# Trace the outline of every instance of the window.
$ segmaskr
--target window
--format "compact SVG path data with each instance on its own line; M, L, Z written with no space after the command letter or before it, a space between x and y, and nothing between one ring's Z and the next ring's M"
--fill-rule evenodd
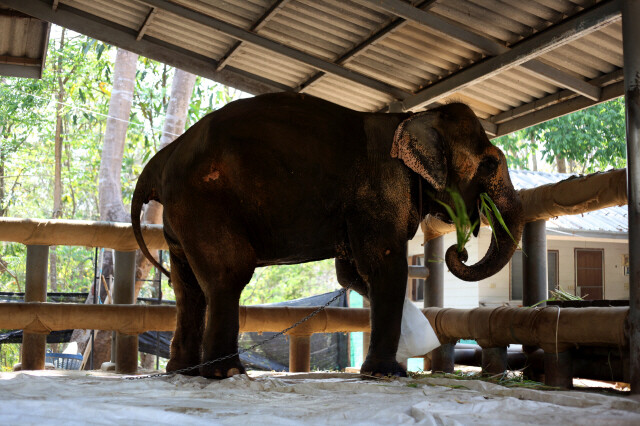
M410 294L409 295L410 300L415 301L420 301L424 300L424 292L425 280L421 279L411 279L410 281L409 290ZM416 266L424 266L424 255L415 255L410 258L410 264Z
M523 296L523 264L524 258L521 250L517 250L514 254L511 261L510 295L510 300L522 300ZM548 289L548 290L552 290L556 289L558 285L559 267L559 252L555 250L551 250L547 252Z

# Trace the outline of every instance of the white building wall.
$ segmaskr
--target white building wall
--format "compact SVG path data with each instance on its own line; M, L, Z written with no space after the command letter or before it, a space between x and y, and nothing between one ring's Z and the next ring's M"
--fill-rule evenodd
M511 305L517 306L521 305L521 301L509 301L510 289L510 262L503 269L493 276L479 282L479 304L483 306L503 306L507 301ZM491 230L487 227L482 227L478 236L481 253L485 253L489 246L492 236Z
M548 250L557 250L559 254L558 262L559 268L559 284L561 289L575 295L575 248L604 249L604 298L609 299L628 299L629 295L628 276L624 276L623 255L628 254L628 245L627 240L606 238L589 238L548 236ZM469 283L458 279L445 269L444 298L444 307L467 308L473 308L479 306L500 306L504 305L521 306L522 300L510 300L510 263L495 275L477 283ZM472 238L466 247L469 254L469 263L476 263L479 255L484 255L490 243L491 233L490 228L482 227L478 238ZM422 232L418 231L416 237L409 242L409 256L424 254ZM455 233L451 233L444 236L444 250L455 243Z
M572 294L576 293L575 272L575 248L604 249L604 299L628 299L629 293L628 276L624 276L623 255L628 254L628 240L602 239L575 239L571 240L566 237L559 238L551 236L548 240L548 250L559 250L559 284L561 289Z
M478 300L479 296L478 287L478 283L462 281L454 276L447 270L445 264L445 275L443 303L445 307L466 309L478 307ZM415 237L409 242L408 251L409 256L424 254L423 240L424 238L420 229ZM473 237L466 247L469 257L468 263L475 263L478 259L478 241ZM444 236L444 250L446 251L449 246L456 244L456 237L455 233L451 233Z

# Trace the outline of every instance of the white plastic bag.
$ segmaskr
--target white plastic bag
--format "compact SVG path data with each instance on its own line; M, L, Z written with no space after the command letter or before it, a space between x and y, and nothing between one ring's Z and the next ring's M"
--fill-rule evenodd
M403 313L401 327L401 334L396 359L399 362L405 362L409 358L426 354L435 349L441 345L434 331L429 322L422 312L407 298L405 298L403 309Z

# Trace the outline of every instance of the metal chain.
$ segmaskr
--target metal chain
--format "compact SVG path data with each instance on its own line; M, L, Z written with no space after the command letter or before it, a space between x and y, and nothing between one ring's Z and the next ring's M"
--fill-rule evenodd
M206 366L238 356L243 353L250 351L267 343L285 334L296 327L310 319L322 311L332 303L344 295L353 285L352 283L342 289L341 289L339 293L323 305L319 307L302 319L285 329L262 341L252 345L250 347L241 349L235 353L223 356L216 359L192 366L169 372L146 375L140 376L126 377L125 380L137 380L157 377L172 376L186 372Z

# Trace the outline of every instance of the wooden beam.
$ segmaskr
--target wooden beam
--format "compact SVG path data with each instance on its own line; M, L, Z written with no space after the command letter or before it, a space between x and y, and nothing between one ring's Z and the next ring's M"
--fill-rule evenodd
M261 28L280 10L291 0L277 0L251 27L249 31L256 32ZM237 41L221 58L218 63L217 71L218 71L224 68L229 60L230 60L241 46L243 42Z
M502 124L533 112L538 111L567 100L574 98L579 95L569 90L563 90L547 96L498 114L491 117L489 120L498 125ZM590 80L591 84L601 87L601 88L623 80L623 70L619 69L594 79Z
M569 19L526 39L510 48L490 40L486 42L483 37L464 29L453 29L443 24L431 14L408 5L400 0L371 0L371 4L393 13L401 13L405 19L413 19L424 25L434 25L433 29L447 35L446 30L450 30L449 36L490 54L497 55L469 67L424 89L415 95L403 100L404 110L414 110L450 95L464 88L489 78L510 68L524 64L558 47L612 23L620 18L620 0L614 0L601 3L584 13ZM583 81L567 75L561 77L558 70L551 70L549 66L536 64L536 60L533 65L526 65L534 72L546 79L569 88L574 91L592 99L599 98L599 87L591 88Z
M376 32L368 38L356 46L339 57L335 62L338 64L343 65L349 62L374 43L385 38L393 32L402 28L409 22L402 18L397 18ZM325 74L324 72L319 72L311 77L296 88L297 92L301 93L307 90ZM427 0L417 3L416 7L426 8L431 6L436 0Z
M624 81L612 84L603 88L601 92L601 96L595 101L582 96L577 96L552 105L540 110L535 111L504 123L497 126L496 137L508 134L518 130L522 129L583 109L624 95Z
M41 66L42 60L37 58L17 57L12 56L0 55L0 63L9 64L21 65L26 66L33 66L37 67Z
M110 330L128 334L138 334L147 331L174 331L176 324L176 306L154 306L117 304L111 305L61 304L32 302L30 303L0 303L0 329L21 329L29 332L46 334L54 330L80 329ZM306 317L318 308L293 306L282 307L276 306L239 306L239 332L279 332ZM370 331L369 309L328 307L299 326L293 329L291 333L320 333Z
M366 2L372 7L382 10L409 21L425 26L438 33L445 38L452 38L463 43L468 47L492 55L497 55L509 50L508 48L495 41L480 35L461 26L451 21L439 17L433 14L418 8L401 0L367 0Z
M555 85L569 89L592 100L597 100L600 95L600 87L594 85L584 80L574 77L547 64L537 60L531 60L520 65L523 69L524 68L545 80Z
M4 64L0 63L0 76L6 76L37 79L41 78L41 68L39 67L26 66L13 64Z
M136 37L137 41L141 40L150 25L154 19L157 13L157 9L153 7L152 7L145 19L142 26L140 28Z
M209 78L218 82L252 94L266 93L292 89L281 84L243 71L228 67L219 72L215 71L218 62L209 57L203 56L163 41L147 36L137 42L136 38L138 31L114 23L72 7L64 3L60 4L55 12L51 10L51 3L43 0L2 0L3 4L21 12L45 21L51 22L110 44L204 77Z
M213 17L165 0L140 0L144 3L153 6L180 17L194 21L235 39L269 50L300 63L325 72L329 74L335 75L364 86L390 95L398 99L404 99L410 94L401 89L333 63L299 50L277 42Z
M10 218L2 217L0 221L0 241L15 242L30 245L64 245L94 247L105 247L123 251L132 251L138 249L130 223L95 221L67 220L62 219L52 220ZM150 250L167 249L167 244L164 238L162 225L142 225L143 237Z

